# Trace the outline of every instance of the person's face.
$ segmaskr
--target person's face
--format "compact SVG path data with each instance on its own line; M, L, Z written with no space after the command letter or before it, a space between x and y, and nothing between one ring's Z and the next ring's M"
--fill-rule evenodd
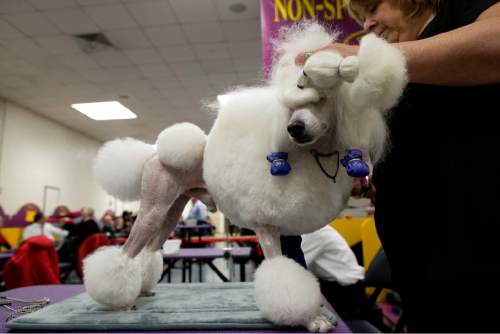
M124 222L123 218L119 217L120 218L116 218L115 223L117 229L123 229L124 227Z
M364 20L363 26L365 31L374 33L379 36L392 43L416 40L425 22L421 16L417 17L409 17L402 11L394 0L382 0L370 8L366 8L362 15Z

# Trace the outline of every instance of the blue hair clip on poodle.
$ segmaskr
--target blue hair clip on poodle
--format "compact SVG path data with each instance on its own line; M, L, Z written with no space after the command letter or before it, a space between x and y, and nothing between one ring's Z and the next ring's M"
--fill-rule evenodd
M362 151L357 149L349 149L344 157L340 161L341 163L346 169L347 174L352 177L365 177L369 175L369 168L367 163L363 160Z
M340 162L346 169L347 174L352 177L357 177L359 178L369 176L369 168L366 162L363 160L362 151L357 149L349 149L345 155L340 161ZM272 176L281 176L288 175L291 169L291 167L288 161L288 153L279 151L277 152L273 152L266 156L267 161L271 163L271 167L270 171ZM321 164L316 157L316 159L322 170ZM333 179L335 182L335 175Z
M279 176L288 175L291 169L291 167L287 160L288 160L288 154L289 153L277 151L279 152L273 152L266 156L267 160L271 163L271 169L270 171L272 176Z

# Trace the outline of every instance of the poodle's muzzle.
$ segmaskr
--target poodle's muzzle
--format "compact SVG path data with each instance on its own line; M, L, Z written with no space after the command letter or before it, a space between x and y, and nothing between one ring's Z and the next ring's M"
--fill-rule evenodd
M318 107L309 106L304 108L294 111L287 125L287 130L290 140L301 146L309 145L315 142L327 132L328 128L327 119L323 119Z
M305 144L312 141L313 139L308 135L306 131L306 127L304 122L300 120L296 120L291 123L287 126L287 130L293 141L294 141L300 144Z

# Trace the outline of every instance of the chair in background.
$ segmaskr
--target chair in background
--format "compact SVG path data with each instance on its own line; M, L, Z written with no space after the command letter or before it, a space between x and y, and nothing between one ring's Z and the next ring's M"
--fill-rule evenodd
M85 257L89 255L101 247L110 245L111 241L102 233L94 233L86 238L83 242L79 247L77 252L76 261L76 270L79 277L83 280L83 261Z
M58 256L54 246L53 241L42 235L27 238L3 267L3 271L6 289L11 289L25 286L47 284L60 284L59 275Z

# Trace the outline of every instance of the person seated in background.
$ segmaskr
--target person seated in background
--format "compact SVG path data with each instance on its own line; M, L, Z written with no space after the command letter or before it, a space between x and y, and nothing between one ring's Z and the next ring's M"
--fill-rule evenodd
M113 210L109 209L107 209L103 214L101 218L102 219L97 220L96 222L100 230L104 230L106 223L108 223L110 222L109 217L112 220L115 215L114 214Z
M192 225L194 225L201 222L204 223L208 223L208 216L206 206L201 201L196 198L192 198L191 201L191 208L188 213L184 220L189 226L189 222L196 222Z
M342 318L348 319L355 319L363 315L365 309L366 296L365 298L364 289L360 281L364 279L365 269L359 265L353 252L343 237L331 226L328 225L315 232L302 235L301 247L306 261L307 267L319 280L322 293Z
M89 236L95 233L101 232L94 218L94 210L89 207L84 207L81 211L81 222L77 224L71 224L73 225L66 239L65 243L58 252L61 262L73 262L75 259L75 255L79 247L84 240Z
M114 238L115 236L115 229L113 217L108 211L110 210L108 210L101 220L102 223L101 230L108 238Z
M128 237L129 231L127 231L127 228L125 224L125 220L123 216L116 216L114 220L114 225L115 237Z
M24 228L22 237L22 241L23 241L31 237L40 235L44 235L51 240L54 241L56 237L64 238L68 235L68 231L62 229L54 226L50 223L46 222L46 218L43 213L40 212L35 215L33 223Z

